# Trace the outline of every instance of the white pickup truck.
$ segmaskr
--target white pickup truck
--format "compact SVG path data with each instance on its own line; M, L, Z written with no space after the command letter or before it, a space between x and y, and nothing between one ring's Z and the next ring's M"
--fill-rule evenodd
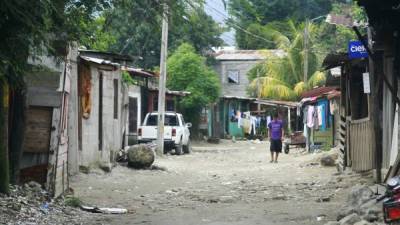
M187 154L191 152L190 137L190 133L189 128L193 125L190 123L186 124L182 115L178 113L172 112L165 112L164 133L164 154L171 150L175 149L175 154L180 155L183 153L187 153ZM152 113L148 113L145 118L142 126L138 128L138 143L147 143L152 142L157 140L157 133L158 115L157 111Z

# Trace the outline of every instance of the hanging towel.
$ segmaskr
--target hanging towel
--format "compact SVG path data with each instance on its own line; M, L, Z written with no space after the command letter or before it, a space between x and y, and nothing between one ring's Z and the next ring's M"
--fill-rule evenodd
M308 128L306 123L305 125L304 123L303 136L306 137L307 137L307 128Z
M330 108L330 114L333 115L334 115L335 109L336 109L334 100L331 100L329 104Z
M322 126L323 122L323 107L324 106L320 105L318 106L317 107L318 112L317 110L318 123L318 126Z
M271 116L267 116L267 124L266 124L268 128L269 123L270 125L271 120Z
M308 106L307 115L307 126L311 128L314 126L314 106Z
M308 113L308 106L304 106L303 111L303 124L307 124L308 119L307 121L307 119L308 115L307 117Z
M318 107L316 106L314 106L313 119L314 122L313 123L314 126L312 128L315 130L319 130L319 126L318 113Z
M238 128L241 128L242 124L241 112L239 111L237 111L237 118L238 124Z

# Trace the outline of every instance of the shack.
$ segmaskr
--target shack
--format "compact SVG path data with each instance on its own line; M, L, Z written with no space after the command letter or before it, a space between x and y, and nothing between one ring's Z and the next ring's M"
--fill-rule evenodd
M323 65L327 70L335 68L340 68L340 88L341 92L340 97L339 113L340 117L339 126L339 147L341 152L340 163L342 168L350 167L355 171L367 171L375 168L375 138L372 133L373 126L372 121L370 93L364 87L365 80L364 76L368 76L368 59L349 59L346 53L332 53L325 58Z
M70 141L69 136L74 131L68 126L70 118L74 117L74 112L69 110L70 100L73 93L71 86L72 80L77 70L77 65L75 60L78 54L77 49L69 45L65 50L66 60L61 63L54 58L42 56L37 59L30 61L32 68L30 73L25 76L25 80L27 87L27 105L25 113L26 117L24 128L25 126L24 140L22 144L22 158L19 166L20 170L20 174L19 179L21 183L31 181L35 181L45 186L52 196L58 196L68 188L68 159L73 156L70 150ZM21 104L14 99L11 93L11 104Z
M306 148L310 151L317 149L324 149L328 150L336 145L338 139L336 130L338 129L339 118L338 101L340 94L337 87L328 87L324 86L307 91L302 94L302 99L300 102L300 111L299 113L302 119L303 134L306 138Z
M92 51L80 51L79 62L78 84L79 98L79 119L78 123L79 163L80 169L87 170L94 166L99 166L111 171L111 163L114 162L115 153L125 145L124 140L125 130L128 113L129 102L127 85L123 82L121 66L125 66L132 58L128 56Z

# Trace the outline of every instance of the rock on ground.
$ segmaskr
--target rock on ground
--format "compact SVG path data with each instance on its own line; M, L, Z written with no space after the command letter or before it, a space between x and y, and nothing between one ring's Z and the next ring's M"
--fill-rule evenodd
M340 220L348 215L352 213L360 213L362 205L369 202L373 198L374 194L373 192L369 187L361 185L356 185L352 190L348 197L346 205L339 211L338 218L336 219Z
M355 225L375 225L367 221L363 220L361 221L360 221L354 224Z
M352 213L354 214L351 214L345 217L341 220L340 221L340 225L353 225L358 222L362 220L361 219L356 213Z
M136 145L129 148L128 153L128 167L132 167L137 169L148 168L154 163L155 157L155 152L150 146L141 144L142 145Z
M320 162L322 166L334 166L336 165L334 157L331 155L324 155L323 157L322 155Z
M326 223L324 224L326 225L340 225L340 223L336 221L330 221Z

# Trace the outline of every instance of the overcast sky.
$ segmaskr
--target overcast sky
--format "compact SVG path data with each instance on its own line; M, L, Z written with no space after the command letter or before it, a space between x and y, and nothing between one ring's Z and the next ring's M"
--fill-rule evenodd
M206 0L206 2L205 9L207 13L213 17L215 21L219 22L217 23L225 24L224 21L228 16L228 14L224 7L222 0ZM235 45L234 31L233 33L233 31L222 34L222 38L227 44L228 45Z

